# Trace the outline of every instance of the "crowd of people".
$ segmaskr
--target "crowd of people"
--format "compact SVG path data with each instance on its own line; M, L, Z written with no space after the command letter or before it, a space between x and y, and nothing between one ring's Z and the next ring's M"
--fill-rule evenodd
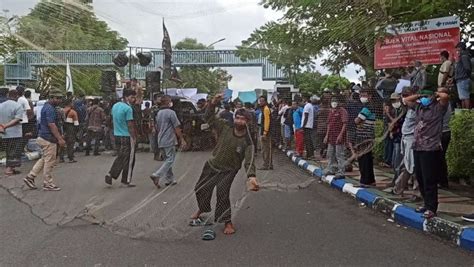
M258 170L269 171L274 169L272 154L275 148L294 150L297 156L310 160L328 159L323 175L333 175L335 179L342 179L356 160L360 173L360 187L376 186L373 149L377 142L384 141L384 160L379 164L393 169L392 194L403 194L409 185L420 192L425 204L417 209L428 219L436 216L438 205L438 188L448 188L446 153L450 138L449 122L455 103L450 96L456 89L462 108L470 108L469 94L472 70L465 44L459 43L457 62L452 62L447 51L440 53L441 62L437 86L428 82L422 62L415 60L413 68L386 72L380 79L352 85L344 89L325 89L320 96L297 95L290 99L273 97L269 104L267 96L260 96L256 104L237 101L224 103L220 94L210 101L203 99L197 102L197 110L204 115L206 124L213 132L215 147L211 157L206 163L195 189L199 209L192 217L192 225L203 223L200 214L210 211L210 197L215 186L217 190L216 220L225 223L225 232L229 234L235 231L231 222L229 195L231 184L243 161L252 191L258 189L255 167L255 156L261 151L263 164ZM163 164L149 176L156 187L176 185L173 168L178 147L186 147L188 143L185 127L176 114L171 97L164 95L155 95L152 103L147 102L144 109L140 108L144 98L142 89L135 79L123 92L123 98L115 102L103 101L97 98L86 101L82 95L76 98L56 88L50 90L49 97L40 110L33 107L29 92L20 86L13 90L0 88L0 120L1 144L7 153L5 175L19 174L18 168L21 164L21 155L29 139L36 138L36 144L41 148L42 156L23 180L30 189L36 189L35 179L43 173L43 190L56 191L61 190L54 182L52 171L57 161L63 162L66 155L69 163L76 163L75 153L79 151L99 156L101 143L108 149L116 151L116 157L109 171L105 176L105 183L110 184L120 176L122 185L133 187L132 179L138 143L148 142L156 160L163 160ZM383 121L384 135L376 138L376 120ZM464 219L474 221L474 215L465 215Z

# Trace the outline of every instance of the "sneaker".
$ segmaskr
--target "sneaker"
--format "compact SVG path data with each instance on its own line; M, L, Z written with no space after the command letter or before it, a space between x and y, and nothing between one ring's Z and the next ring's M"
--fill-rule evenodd
M31 189L37 189L36 185L35 184L34 178L33 178L29 176L28 176L23 179L23 180L26 185Z
M171 185L172 186L177 185L177 182L175 181L171 182L166 182L165 184L166 186L170 186Z
M73 159L74 160L69 160L69 163L77 163L77 161Z
M62 189L57 186L53 184L44 184L43 186L43 190L48 191L58 191Z
M105 183L106 183L110 185L112 185L112 178L108 173L105 177Z
M474 212L473 214L469 214L462 216L462 218L464 221L473 222L474 222Z

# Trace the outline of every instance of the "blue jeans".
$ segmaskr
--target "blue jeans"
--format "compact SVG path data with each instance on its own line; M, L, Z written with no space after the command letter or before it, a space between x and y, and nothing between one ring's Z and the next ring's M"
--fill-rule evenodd
M174 176L172 169L175 160L176 154L176 150L175 146L170 146L172 147L159 148L164 156L164 161L162 165L157 171L153 173L153 176L158 177L161 179L165 178L167 182L173 182L175 181Z
M389 165L392 165L393 144L393 140L389 137L387 137L384 142L384 162Z
M469 100L470 98L471 80L469 79L466 79L462 80L458 80L456 84L458 92L459 98L461 100Z

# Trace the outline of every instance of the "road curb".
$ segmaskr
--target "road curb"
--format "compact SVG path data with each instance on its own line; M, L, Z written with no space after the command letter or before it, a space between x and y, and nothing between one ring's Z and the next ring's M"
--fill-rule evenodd
M302 158L298 156L292 151L284 151L286 155L290 158L293 163L313 176L320 177L322 181L326 183L331 187L348 194L373 209L392 218L398 224L422 231L432 234L459 246L464 249L474 252L474 228L465 226L437 217L427 220L421 214L416 212L413 208L386 198L378 194L372 189L360 188L349 182L345 179L334 179L334 176L324 176L322 167L311 164Z

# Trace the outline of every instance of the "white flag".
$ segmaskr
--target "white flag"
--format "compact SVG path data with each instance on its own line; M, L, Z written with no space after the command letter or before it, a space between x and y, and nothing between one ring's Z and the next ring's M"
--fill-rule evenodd
M66 77L66 91L74 93L72 80L71 69L70 71L69 61L67 60Z

